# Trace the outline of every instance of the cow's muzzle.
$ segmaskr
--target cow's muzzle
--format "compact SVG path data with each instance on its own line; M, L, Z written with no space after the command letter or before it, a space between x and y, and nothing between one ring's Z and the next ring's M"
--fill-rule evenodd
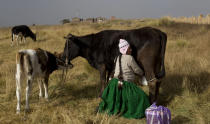
M57 65L59 70L66 69L72 69L73 68L73 64L70 62L66 63L68 62L66 60L65 62L60 59L57 59Z

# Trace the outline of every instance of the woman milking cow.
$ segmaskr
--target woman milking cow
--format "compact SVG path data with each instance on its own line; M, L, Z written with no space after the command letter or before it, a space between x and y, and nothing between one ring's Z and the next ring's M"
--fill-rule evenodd
M65 37L67 39L65 45L62 59L63 57L68 63L76 57L80 56L86 59L90 65L99 71L100 74L101 90L102 97L105 94L112 94L110 93L104 93L107 91L104 88L110 74L115 67L115 78L108 82L106 89L112 87L108 85L112 85L114 84L119 81L118 75L120 67L119 64L121 63L122 71L121 70L122 75L120 80L119 87L121 90L128 85L127 84L133 85L133 76L136 73L140 75L138 76L145 76L148 82L149 90L149 102L152 103L156 101L158 95L160 84L160 79L164 77L165 73L164 60L167 37L165 33L157 29L149 27L143 27L143 28L128 30L105 30L94 34L90 34L83 36L77 36L70 34ZM126 60L124 57L125 54L122 54L119 50L119 39L123 39L128 42L129 46L125 53L131 55L130 60ZM146 101L147 97L144 92L138 89L136 93L128 93L132 96L141 93L140 97L137 97L137 99L142 99ZM135 64L138 67L133 67L132 70L127 64L125 67L123 63L127 61L132 61L139 64ZM148 103L143 107L144 103L143 105L135 106L140 108L141 114L147 106L148 108ZM99 111L107 111L106 108L101 107L103 103L103 100L99 107ZM137 100L137 102L131 102L129 106L136 104L142 104ZM137 117L131 115L130 118L139 118L144 116L144 114ZM118 110L116 107L116 112L112 113L115 114L119 112L122 113L122 110ZM128 75L124 69L127 66L127 69L130 69ZM133 69L139 68L137 65L141 67L137 72ZM120 108L124 106L121 100ZM115 65L114 61L116 57L118 58ZM136 90L136 86L133 86L133 90ZM132 47L132 54L130 50ZM120 52L122 55L118 56ZM110 83L114 81L115 83ZM123 97L122 95L118 97ZM127 53L127 50L130 51ZM119 60L123 62L119 62Z
M142 77L144 73L143 72L137 64L135 60L131 55L132 50L129 44L126 40L122 39L120 39L119 46L120 55L117 57L114 72L114 77L110 80L108 85L105 89L102 95L102 101L99 106L98 111L101 112L106 112L111 115L113 114L118 115L120 115L127 118L141 118L145 116L145 111L150 105L148 96L144 93L144 91L139 88L135 83L133 83L135 79L135 75L141 76ZM142 83L147 86L147 81L146 83Z

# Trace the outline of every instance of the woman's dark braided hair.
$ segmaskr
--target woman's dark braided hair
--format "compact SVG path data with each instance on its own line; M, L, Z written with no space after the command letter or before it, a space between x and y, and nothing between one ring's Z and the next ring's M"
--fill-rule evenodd
M120 54L119 57L119 64L120 72L118 76L118 89L122 89L123 83L123 78L122 67L121 62L122 54Z
M120 54L119 57L119 62L120 72L118 76L118 79L121 81L123 81L123 75L121 62L122 54Z

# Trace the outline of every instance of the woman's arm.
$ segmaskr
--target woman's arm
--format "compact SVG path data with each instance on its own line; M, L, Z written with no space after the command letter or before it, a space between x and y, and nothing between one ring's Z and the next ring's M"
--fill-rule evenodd
M134 58L131 56L130 59L129 65L133 71L136 75L143 76L144 74L143 70L139 67Z

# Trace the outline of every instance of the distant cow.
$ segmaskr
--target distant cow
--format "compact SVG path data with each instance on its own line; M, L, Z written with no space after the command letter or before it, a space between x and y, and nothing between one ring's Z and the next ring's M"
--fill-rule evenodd
M16 40L18 46L19 43L18 42L19 38L21 38L21 43L24 42L25 43L26 42L26 38L29 37L31 37L33 41L36 41L36 34L33 33L28 26L24 25L21 25L13 27L11 31L12 35L11 47L13 45L13 41Z
M39 48L37 49L26 49L18 51L16 55L16 86L17 106L17 113L21 112L20 111L20 106L21 90L20 92L21 86L21 82L23 79L23 77L26 77L27 82L26 89L26 108L25 106L26 111L29 110L29 94L31 90L32 81L36 78L37 78L41 80L39 83L40 92L39 93L39 97L42 97L43 95L42 87L44 82L45 96L45 98L48 99L48 82L49 76L53 71L64 68L65 64L60 58L49 52ZM69 64L71 65L67 67L72 67L72 64Z
M102 85L101 90L101 94L105 86L105 82L108 82L108 78L114 67L114 60L119 54L119 49L118 45L121 38L125 39L129 42L132 49L132 55L136 60L141 68L144 70L147 81L149 81L149 95L151 103L156 101L158 93L159 93L160 79L165 76L164 60L167 37L165 33L157 29L149 27L142 28L130 30L105 30L97 33L84 36L76 36L69 34L66 38L67 40L65 44L64 53L62 58L68 60L69 64L72 59L78 56L86 58L90 65L98 70L99 70L101 83Z

